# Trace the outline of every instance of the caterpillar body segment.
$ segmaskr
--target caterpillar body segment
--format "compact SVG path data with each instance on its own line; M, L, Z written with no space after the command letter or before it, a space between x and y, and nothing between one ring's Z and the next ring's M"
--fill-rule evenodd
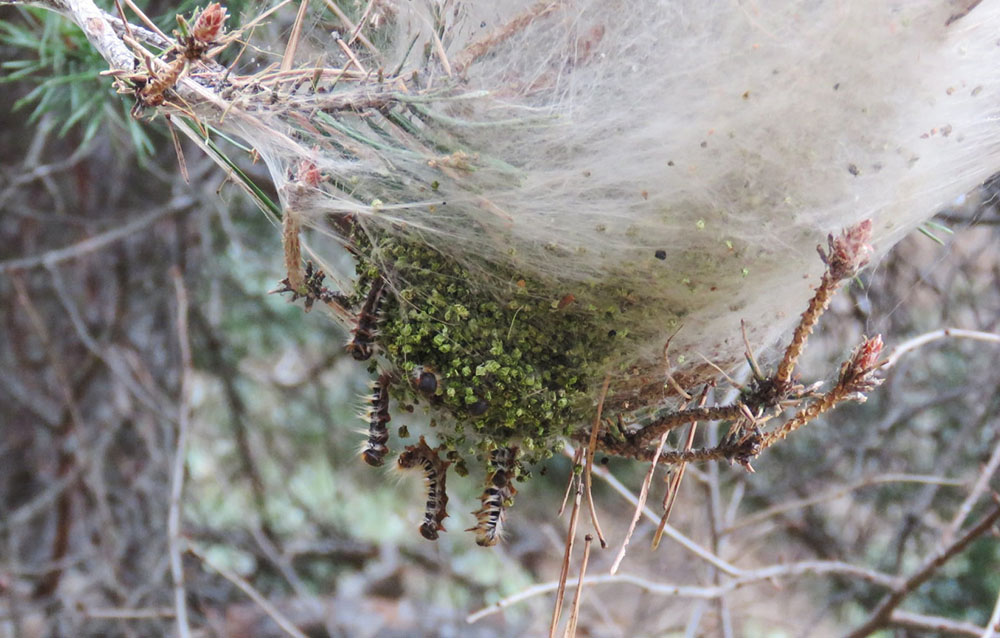
M397 462L401 469L411 469L419 466L423 472L427 488L427 497L424 518L419 528L420 535L429 540L437 540L439 532L446 531L442 522L448 515L446 510L448 499L446 491L446 476L448 467L451 463L441 459L437 451L428 446L422 435L417 445L407 446L399 456Z
M477 517L477 525L467 530L475 532L477 545L488 547L496 545L501 537L505 510L511 503L518 490L512 485L515 477L518 448L498 448L490 454L490 464L494 470L486 478L486 486L481 497L482 508L472 513Z
M375 383L372 394L369 399L369 405L364 417L368 424L368 438L362 453L363 460L369 465L376 467L383 465L385 457L389 450L387 446L389 435L387 424L391 419L389 412L389 395L388 388L390 380L390 374L382 374Z

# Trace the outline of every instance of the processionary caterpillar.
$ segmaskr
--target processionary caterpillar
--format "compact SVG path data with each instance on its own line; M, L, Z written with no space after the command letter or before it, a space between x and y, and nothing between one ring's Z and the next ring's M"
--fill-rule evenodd
M363 460L368 464L375 467L381 466L388 451L387 443L389 438L387 424L391 419L389 412L389 398L388 387L390 380L390 374L382 374L375 383L367 411L363 416L368 424L369 432L367 442L362 454Z
M352 330L353 338L345 347L355 360L362 361L369 359L374 352L373 343L378 324L378 318L379 308L384 297L386 283L383 277L378 277L372 283L365 301L357 317L357 326Z
M477 525L467 530L475 532L477 545L487 547L496 545L500 539L505 510L518 492L512 483L515 471L516 458L518 451L517 447L499 448L490 453L490 461L493 471L487 476L486 487L481 497L482 508L472 513L477 517Z
M446 473L450 462L444 461L440 458L437 451L430 448L422 435L418 444L406 447L398 458L398 466L403 469L410 469L415 467L419 464L422 468L427 486L427 499L424 519L419 528L420 534L428 540L437 540L439 531L446 531L442 523L443 519L448 516L446 509L448 498L446 492Z

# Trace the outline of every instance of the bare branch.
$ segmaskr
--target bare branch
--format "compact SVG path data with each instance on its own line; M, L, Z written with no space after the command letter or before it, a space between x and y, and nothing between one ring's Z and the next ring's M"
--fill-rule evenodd
M946 635L969 636L976 638L981 636L983 629L972 623L899 610L894 610L890 618L890 624L895 626L926 631L933 631L942 633Z
M188 298L182 275L176 267L172 272L177 300L177 329L181 358L181 377L176 448L173 463L167 528L170 566L174 587L174 603L179 638L190 638L191 632L187 612L182 555L181 520L187 441L189 434L191 381L193 373L188 327Z
M658 583L627 574L604 574L586 577L583 582L587 585L628 584L636 586L649 593L664 596L700 599L716 599L744 587L778 578L788 578L806 575L844 574L887 588L900 586L901 580L893 576L838 561L803 561L803 562L780 565L744 572L741 576L721 585L709 587ZM559 590L559 581L553 581L532 586L499 601L468 616L467 622L472 623L525 600ZM575 587L573 583L566 587Z
M869 486L887 483L913 483L955 486L964 486L965 481L945 478L933 475L921 475L889 473L863 478L853 483L831 489L808 498L785 502L765 509L743 518L725 529L726 532L762 522L772 517L842 497L852 492Z
M0 262L0 274L17 270L51 265L78 258L101 249L142 230L162 218L190 209L196 203L193 198L186 196L178 197L138 219L85 240L60 249L51 250L39 255L8 260Z
M932 342L947 338L968 339L1000 344L1000 334L979 331L954 328L944 328L915 337L896 346L881 366L881 370L887 370L896 365L901 357Z
M239 575L209 559L205 554L191 545L187 545L186 550L201 560L203 564L220 575L227 580L235 585L257 604L283 631L293 638L309 638L294 625L291 620L270 603L265 596Z
M951 558L960 552L974 540L989 530L1000 518L1000 507L997 507L950 546L933 554L919 569L880 601L868 620L846 636L849 638L863 638L889 623L893 612L905 597L933 576L940 567Z
M735 576L744 575L744 571L719 557L696 543L668 523L664 528L664 533L695 555L713 565L728 574ZM596 467L593 473L605 480L610 486L634 506L638 505L638 498L604 467ZM642 508L643 515L653 523L659 524L660 518L647 506Z
M953 519L943 533L940 541L942 545L948 544L961 527L977 502L989 486L990 481L1000 468L1000 439L999 437L990 458L983 468L971 490L958 509Z

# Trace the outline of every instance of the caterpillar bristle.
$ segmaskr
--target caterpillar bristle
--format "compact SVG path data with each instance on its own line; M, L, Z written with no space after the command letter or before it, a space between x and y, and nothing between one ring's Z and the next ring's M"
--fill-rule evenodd
M374 386L372 395L368 399L369 405L363 417L368 422L368 439L361 455L364 462L371 466L376 467L383 465L385 457L389 451L387 445L389 438L387 424L391 419L389 412L389 400L388 387L390 380L390 374L381 374Z
M446 510L448 499L446 491L446 479L447 469L450 463L441 459L437 451L428 446L423 436L420 436L419 442L415 445L407 446L399 456L397 462L400 468L409 469L420 466L423 472L427 488L427 497L424 518L419 528L419 533L427 540L437 540L440 532L446 531L442 522L448 515Z
M517 490L512 483L516 469L517 447L510 448L499 448L490 453L490 464L493 468L486 480L486 486L481 498L482 507L473 513L477 519L477 526L465 530L475 532L477 544L484 547L494 546L500 541L502 534L502 527L506 509L512 502Z

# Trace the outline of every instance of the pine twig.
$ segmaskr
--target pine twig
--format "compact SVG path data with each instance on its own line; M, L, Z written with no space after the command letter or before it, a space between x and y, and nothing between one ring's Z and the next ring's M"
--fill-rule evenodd
M796 328L791 341L788 346L773 378L776 386L785 387L790 384L794 368L817 322L828 307L833 296L842 281L851 278L867 263L871 248L869 244L872 231L872 220L866 220L844 231L841 235L835 238L832 234L828 237L829 254L825 253L821 247L817 249L827 268L822 277L821 282Z
M842 365L839 378L835 387L800 411L782 426L764 436L760 445L760 452L786 437L791 433L844 401L852 399L860 401L864 401L864 394L880 384L881 380L873 377L879 366L878 359L883 346L881 336L877 335L862 342L855 350L849 360Z

